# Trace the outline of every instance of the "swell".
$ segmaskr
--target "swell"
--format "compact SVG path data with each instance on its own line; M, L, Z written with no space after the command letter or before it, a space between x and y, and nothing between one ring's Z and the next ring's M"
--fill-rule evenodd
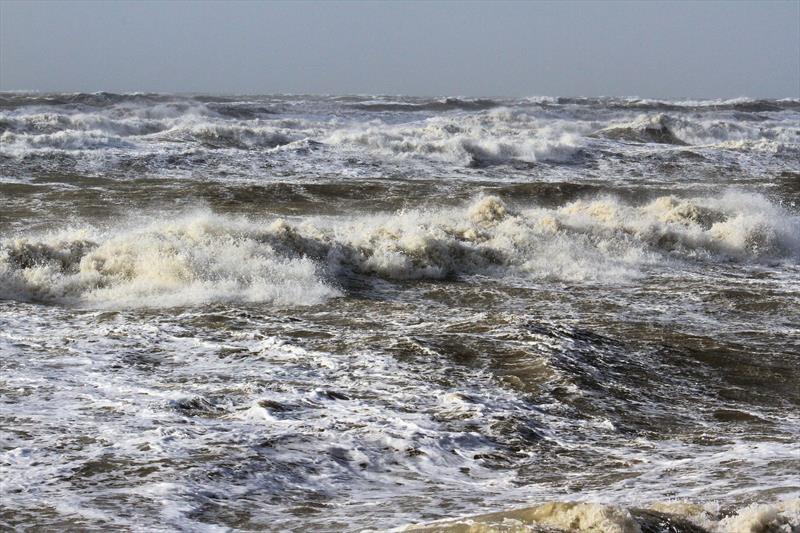
M368 111L410 112L419 111L440 111L463 110L485 110L502 105L495 101L488 99L463 99L452 97L448 97L442 99L430 101L384 102L379 101L354 104L350 104L352 108Z
M622 98L560 97L551 102L544 101L541 105L581 106L606 109L624 109L650 111L737 111L749 113L772 112L800 109L800 99L793 99L789 98L780 100L741 98L725 100L663 100L632 98Z
M479 168L493 165L517 162L532 163L544 161L559 163L574 162L580 158L583 146L580 135L586 127L563 124L553 125L542 122L525 114L501 108L483 113L454 116L438 116L425 120L401 124L360 124L350 127L339 128L329 133L323 142L340 150L355 150L385 159L421 159Z
M288 116L285 103L267 99L207 101L190 97L167 99L161 95L129 95L124 98L100 94L89 97L110 102L107 106L73 106L66 104L30 105L0 114L0 155L19 159L31 156L46 159L53 154L92 150L98 153L139 157L182 154L187 151L239 150L298 160L317 150L339 164L365 158L382 163L412 159L480 169L502 164L525 169L538 162L591 165L594 156L606 146L597 138L639 144L691 145L706 149L769 154L785 157L797 157L799 131L789 111L763 116L745 114L751 121L725 115L661 113L635 116L601 110L587 115L553 112L531 112L530 106L499 107L495 101L446 99L441 101L370 102L357 104L371 107L366 110L373 114L385 106L432 111L440 114L411 122L361 113L332 100L319 100L320 115ZM349 113L347 121L340 118L341 112ZM78 98L74 95L55 95L61 98ZM113 165L113 156L104 164ZM445 113L450 108L459 113Z
M637 119L632 122L612 125L602 129L595 135L611 139L642 143L657 143L681 145L687 144L676 136L670 127L673 121L672 118L662 114L652 116L644 116Z
M112 117L86 113L67 115L52 113L39 113L20 117L5 118L0 124L0 142L3 146L2 153L24 156L37 151L66 151L111 148L126 148L128 152L144 149L157 152L168 151L171 144L180 148L193 145L213 149L268 149L298 141L304 138L280 122L270 123L254 120L219 121L199 114L191 114L154 118L134 116Z
M0 93L0 108L13 108L23 106L45 105L50 106L78 106L107 107L125 102L146 104L157 103L175 100L175 96L165 94L147 93L125 93L95 92L93 93Z
M593 133L592 137L635 143L652 143L682 146L689 145L731 150L780 154L796 154L798 149L797 137L800 131L794 124L788 126L786 122L763 121L753 124L742 121L720 120L710 120L698 118L689 119L683 116L673 116L661 113L653 115L641 115L630 121L613 123Z
M654 111L738 111L751 113L796 110L800 109L800 98L769 99L741 98L723 100L663 100L628 97L534 97L519 99L502 99L445 97L436 99L405 98L390 102L380 98L355 96L335 97L318 97L283 95L243 96L205 95L193 95L181 96L158 93L115 93L109 92L71 93L4 92L0 96L0 108L14 108L23 106L46 105L54 106L61 105L104 107L128 103L139 104L149 104L173 101L193 101L202 103L227 105L238 102L266 100L294 100L339 101L354 108L379 111L450 110L467 110L486 109L500 105L533 105L545 107L556 107L577 106L594 108Z
M473 275L581 283L627 283L666 261L725 261L796 260L800 251L800 220L756 194L730 193L718 197L682 198L664 196L644 204L632 204L610 197L574 201L556 208L508 206L497 197L482 197L462 207L406 210L389 214L285 220L249 220L200 211L177 217L163 218L132 229L123 224L103 230L86 227L50 234L6 238L0 245L0 294L5 298L110 306L176 306L231 301L267 302L279 305L318 304L344 293L353 276L368 280L451 280Z

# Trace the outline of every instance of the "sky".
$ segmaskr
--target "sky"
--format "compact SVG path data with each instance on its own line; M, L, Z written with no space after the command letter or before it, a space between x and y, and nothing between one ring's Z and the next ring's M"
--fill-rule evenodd
M501 96L633 96L661 98L800 97L800 0L769 2L582 2L409 2L106 1L32 1L0 0L0 90L217 93L260 94L276 93Z

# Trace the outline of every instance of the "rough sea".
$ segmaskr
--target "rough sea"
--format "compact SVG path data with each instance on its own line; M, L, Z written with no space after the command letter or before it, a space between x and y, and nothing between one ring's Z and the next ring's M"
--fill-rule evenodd
M465 99L453 98L0 93L0 529L12 531L351 531L417 528L429 531L798 532L800 524L800 99L672 101L618 98Z

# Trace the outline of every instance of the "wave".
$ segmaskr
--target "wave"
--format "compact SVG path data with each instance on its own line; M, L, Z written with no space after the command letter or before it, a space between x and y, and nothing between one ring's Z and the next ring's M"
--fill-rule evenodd
M754 125L746 122L733 122L725 120L716 120L688 119L684 117L675 117L664 114L640 115L631 121L612 124L595 132L593 136L616 140L639 143L655 143L677 145L696 145L729 148L718 143L742 143L738 148L763 148L763 143L774 142L786 147L797 146L800 129L794 121L777 121L761 122Z
M99 116L70 116L45 114L29 116L0 124L5 130L0 136L1 153L22 156L29 153L48 149L65 151L122 148L130 150L145 148L154 152L160 152L170 148L163 143L194 143L206 149L222 149L233 148L245 150L264 148L270 149L304 139L302 132L281 126L286 121L277 121L272 125L263 125L259 122L213 122L194 115L175 119L163 120L137 119L112 120Z
M160 222L132 231L118 230L105 234L89 228L67 231L38 239L22 238L4 241L0 255L1 295L7 298L36 300L118 307L167 307L231 301L269 302L280 305L318 303L339 294L322 280L316 264L306 257L284 255L262 239L269 237L269 230L261 233L243 221L206 214Z
M195 125L175 128L166 132L163 137L168 140L179 140L185 142L194 141L207 148L219 149L224 148L249 149L258 148L273 148L301 140L297 135L284 129L266 126L251 126L240 124L228 124L200 123Z
M524 103L547 106L578 106L614 109L677 111L707 110L753 112L768 112L800 109L800 98L764 99L743 97L728 99L701 99L669 100L632 97L568 97L538 96L516 99L467 98L450 96L433 99L417 98L399 98L392 100L377 96L323 96L278 94L255 96L217 95L189 95L183 96L159 93L117 93L107 92L73 93L0 92L0 108L12 108L24 106L75 106L106 107L123 104L154 104L172 101L192 101L204 104L220 104L224 106L263 100L280 101L340 101L350 106L366 110L409 111L423 109L435 111L452 110L476 110L518 103Z
M602 129L595 133L596 136L617 140L641 143L659 143L666 144L683 145L687 144L676 136L670 128L671 124L675 121L670 117L662 114L651 116L642 116L631 122L616 124L610 126Z
M1 154L5 155L20 156L28 155L31 151L43 150L83 150L113 148L132 148L134 145L122 137L99 130L78 131L67 130L54 133L36 135L32 134L16 134L7 131L0 136Z
M0 242L0 296L11 299L57 301L106 306L177 306L229 301L269 302L280 305L315 304L342 294L352 276L398 280L426 279L439 280L474 275L592 283L629 282L667 259L742 261L797 257L800 252L800 220L757 194L729 193L722 196L682 199L668 195L638 206L610 197L574 201L557 208L530 207L516 210L495 196L482 197L463 207L412 210L366 216L263 221L235 218L202 211L129 229L124 225L104 231L86 227L40 236L21 236Z
M162 121L147 118L131 117L110 117L99 114L82 113L72 114L50 113L35 113L26 115L10 116L0 119L0 133L10 132L17 134L51 134L66 130L81 130L85 131L98 130L123 136L136 135L146 135L159 132L170 127Z
M563 124L541 124L526 116L502 108L486 114L449 118L437 117L423 121L398 125L382 124L337 129L322 140L333 146L365 150L381 157L424 158L466 166L479 167L507 163L520 162L528 163L541 162L565 163L574 161L581 155L583 146L579 136L579 131L574 128L562 128Z
M608 110L567 112L547 109L550 99L503 107L509 101L448 99L432 100L401 98L396 101L313 99L308 115L286 113L293 101L262 97L252 99L177 97L158 95L97 95L83 100L113 102L107 106L31 105L18 109L0 111L0 152L13 156L40 155L53 150L70 151L116 149L149 154L183 152L188 146L199 151L234 149L252 151L273 149L306 140L317 148L326 145L325 155L343 155L345 161L375 159L381 162L413 159L476 168L505 165L527 168L533 163L578 164L594 161L599 143L591 137L638 143L682 145L765 154L792 155L800 134L794 114L748 115L745 120L725 113L712 116L701 113L647 114L631 117L631 113ZM430 110L443 112L423 120L406 121L404 117L372 115L352 111L352 105L368 106L372 112L385 105L387 109ZM308 155L309 149L294 150L298 156ZM79 98L75 95L54 95L64 99ZM448 108L459 112L444 113Z
M559 97L555 98L540 100L543 105L573 106L582 106L594 108L654 111L736 111L748 113L769 112L776 112L800 109L800 99L788 98L775 100L771 99L758 99L742 97L731 99L690 100L666 100L625 97Z
M279 113L274 107L261 104L257 102L210 102L206 104L207 108L223 117L241 120L249 120L261 118Z
M496 533L512 531L546 532L555 530L600 533L642 533L660 531L669 531L677 533L744 533L793 532L800 529L800 498L767 504L754 503L737 509L723 511L711 505L704 506L676 503L655 504L645 508L633 508L582 502L552 502L526 508L409 526L396 530L412 532L469 532Z
M104 92L82 93L42 93L32 92L10 93L0 93L0 108L12 108L24 106L78 106L107 107L125 102L130 103L150 104L170 101L180 98L173 95L153 93L118 93Z
M765 121L755 124L745 121L733 122L726 120L672 119L670 126L675 135L688 144L697 145L709 145L713 146L719 143L733 142L756 143L774 142L788 146L800 146L800 128L796 120L776 121Z
M500 103L489 99L464 99L453 97L448 97L437 100L407 101L375 101L351 104L351 108L369 111L439 111L464 110L485 110L500 106Z
M763 140L742 140L726 141L711 145L710 146L714 148L745 152L753 152L766 153L785 156L791 156L795 157L800 156L800 144L785 143L761 139Z

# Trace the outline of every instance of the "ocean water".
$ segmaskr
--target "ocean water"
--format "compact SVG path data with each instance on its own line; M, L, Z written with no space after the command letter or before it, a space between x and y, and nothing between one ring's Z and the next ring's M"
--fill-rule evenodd
M663 101L619 98L435 99L373 96L207 96L1 93L0 103L0 528L12 530L153 531L346 531L406 529L461 531L795 532L800 530L800 100Z

